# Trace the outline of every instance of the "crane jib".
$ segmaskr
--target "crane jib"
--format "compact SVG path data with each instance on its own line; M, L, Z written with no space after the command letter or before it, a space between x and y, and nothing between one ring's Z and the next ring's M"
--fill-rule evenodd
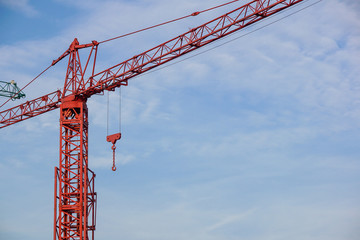
M81 78L81 83L78 88L71 91L70 95L76 95L80 98L88 98L95 94L101 93L106 90L112 90L119 87L128 85L128 80L166 63L231 34L274 14L303 1L304 0L254 0L246 4L193 29L151 49L146 51L116 65L95 74L85 80ZM0 128L5 127L49 111L56 109L63 98L68 96L66 92L71 84L66 85L62 94L55 102L54 97L54 92L7 110L0 112ZM82 48L98 46L98 42L94 41L92 43L74 46L70 44L72 51L77 51ZM44 97L54 100L50 103L40 99ZM68 50L58 59L71 54ZM95 50L94 65L96 61L96 52ZM88 64L90 57L90 53L87 63ZM27 111L21 111L25 108ZM85 76L83 71L82 76Z
M127 80L132 78L175 59L222 38L242 29L282 10L303 1L304 0L264 0L260 1L256 0L247 4L193 29L183 34L147 51L137 55L121 63L100 72L90 77L86 83L89 87L84 91L80 93L85 96L91 96L92 94L119 87L122 85L127 85Z

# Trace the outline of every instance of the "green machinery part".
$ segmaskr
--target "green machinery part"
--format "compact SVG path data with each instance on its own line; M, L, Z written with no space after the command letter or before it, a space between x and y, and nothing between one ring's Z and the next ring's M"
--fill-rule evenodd
M6 82L0 81L0 96L7 97L11 98L13 100L23 98L26 96L17 85L13 79L11 82Z

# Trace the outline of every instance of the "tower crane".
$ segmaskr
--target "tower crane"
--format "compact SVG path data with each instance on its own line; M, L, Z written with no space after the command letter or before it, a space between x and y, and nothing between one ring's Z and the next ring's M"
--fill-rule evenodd
M11 98L13 100L23 98L26 96L17 85L15 81L13 80L9 82L0 81L0 96Z
M93 41L87 44L80 44L77 38L73 40L68 49L58 58L52 62L52 66L67 56L68 62L63 89L45 95L0 112L0 129L53 110L60 109L60 154L59 167L55 167L54 222L54 240L83 240L94 239L94 234L96 222L96 210L97 194L94 189L95 173L88 168L88 114L87 101L91 96L108 91L112 91L123 86L127 86L130 79L142 74L231 34L303 1L304 0L252 0L242 6L236 8L231 11L146 51L116 65L96 73L95 68L98 47L101 42ZM84 62L80 61L79 51L88 48L89 53ZM107 140L113 143L120 139L121 133L108 136ZM90 70L90 78L84 75ZM193 12L193 17L201 12Z

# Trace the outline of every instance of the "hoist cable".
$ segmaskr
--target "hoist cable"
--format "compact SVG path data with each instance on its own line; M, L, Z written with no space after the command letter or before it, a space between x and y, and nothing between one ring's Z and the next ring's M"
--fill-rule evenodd
M107 114L106 112L107 120L107 135L109 135L110 130L111 132L110 110L110 91L107 91ZM121 111L122 110L121 107L122 103L121 94L121 86L119 89L118 103L119 105L118 112L119 124L118 129L120 133L121 131L121 116L122 118ZM116 129L116 126L115 127Z
M107 95L107 137L109 134L109 96L110 92L108 90Z
M121 116L122 118L121 114L122 108L122 104L120 103L122 103L121 99L122 101L121 96L122 98L121 93L121 86L119 89L119 131L121 134Z

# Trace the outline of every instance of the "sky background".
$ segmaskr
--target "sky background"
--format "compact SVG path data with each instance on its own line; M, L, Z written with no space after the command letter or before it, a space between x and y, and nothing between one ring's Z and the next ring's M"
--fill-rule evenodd
M203 53L181 62L131 80L121 91L121 128L123 137L117 145L117 172L111 171L112 157L111 144L106 142L107 126L106 109L108 96L93 96L88 101L90 123L89 138L89 166L96 174L96 187L98 202L96 239L151 240L288 240L359 240L360 232L360 67L360 3L356 0L325 0L292 16L246 36L240 36L316 2L311 0L306 3L199 51ZM224 3L219 0L134 0L86 0L0 0L0 81L15 80L21 88L48 66L66 50L76 36L81 43L103 40ZM59 163L59 111L55 110L0 130L0 240L47 240L52 238L54 169ZM244 1L170 25L100 45L97 71L105 69L159 44L249 1ZM64 59L26 89L27 99L8 102L2 110L62 88L66 69ZM111 114L109 134L117 132L119 127L119 90L109 95ZM1 97L0 104L7 100Z

